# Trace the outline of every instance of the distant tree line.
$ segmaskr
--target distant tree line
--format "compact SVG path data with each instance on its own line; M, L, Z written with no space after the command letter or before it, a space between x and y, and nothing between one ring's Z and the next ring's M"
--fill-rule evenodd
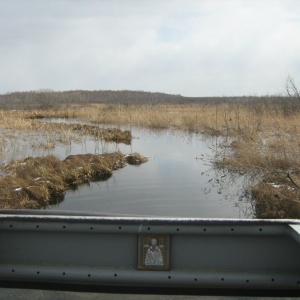
M125 104L146 103L150 103L152 104L157 103L180 102L181 96L162 93L155 93L139 91L131 91L127 90L119 91L106 90L90 91L79 90L58 92L54 91L46 91L41 91L15 92L0 95L0 108L5 109L54 109L66 104L80 104L101 103L116 104L120 103Z
M179 95L173 95L171 94L124 90L120 91L105 90L89 91L82 90L66 91L61 91L41 90L39 91L15 92L0 95L0 108L10 110L22 110L45 109L59 109L61 105L76 104L83 104L97 103L130 105L135 104L147 104L151 105L172 103L176 104L191 103L214 104L226 102L236 104L238 103L258 106L262 105L283 110L288 113L300 111L300 102L298 97L290 95L286 96L279 95L265 96L247 96L225 97L186 97Z

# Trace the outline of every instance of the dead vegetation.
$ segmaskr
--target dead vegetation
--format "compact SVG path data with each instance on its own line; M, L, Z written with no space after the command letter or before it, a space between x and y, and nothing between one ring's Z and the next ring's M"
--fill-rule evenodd
M154 129L168 128L183 129L204 134L221 136L228 141L228 147L221 149L215 164L218 168L225 168L233 172L244 174L251 173L256 183L261 177L261 182L252 187L251 198L254 204L256 218L300 218L300 203L299 192L296 187L289 187L289 180L281 182L281 188L274 188L271 181L266 183L265 174L285 174L286 178L290 174L299 180L300 160L300 110L291 111L283 106L270 106L264 103L239 103L194 104L180 105L131 105L99 106L98 110L89 111L89 119L95 122L112 123L117 119L119 124L129 124L139 126L144 126ZM81 113L80 108L78 117L82 118Z
M125 156L125 157L128 164L135 165L139 165L148 161L148 158L139 154L140 153L134 153L130 154Z
M276 173L270 174L264 178L261 182L257 184L252 187L252 195L254 199L255 203L254 207L255 207L256 216L263 219L268 218L276 219L289 218L299 218L300 214L300 176L299 172L292 173Z
M66 189L73 189L84 183L107 179L111 176L113 171L125 166L126 162L131 163L133 161L119 151L114 153L97 155L89 154L71 155L61 162L56 156L36 157L29 157L23 160L12 161L4 166L6 174L0 178L0 209L17 209L21 208L32 209L44 208L50 205L63 201ZM143 163L142 156L136 153L130 157L136 157L135 163Z
M77 120L73 119L73 110L69 111L54 111L41 112L37 111L0 111L0 157L10 156L14 151L15 146L22 140L33 150L51 150L58 146L58 144L68 145L72 142L78 143L82 143L87 139L91 139L95 141L101 141L119 143L130 144L132 139L131 132L127 130L122 130L118 128L102 128L98 125L92 124L80 124ZM43 122L42 117L53 118L60 117L69 118L72 123L66 122L54 123L56 122ZM19 159L27 156L20 154ZM14 156L9 159L14 159Z
M103 140L107 142L123 143L129 145L132 139L131 132L127 130L123 131L117 128L101 128L98 126L82 124L76 124L54 123L43 123L43 130L48 131L46 132L52 131L56 132L61 131L70 131L78 133L81 136L91 136L97 139Z
M266 174L289 174L297 180L300 167L300 118L299 101L282 98L277 104L269 101L267 97L265 101L252 101L250 96L249 99L226 101L180 104L153 103L145 104L138 103L134 104L127 103L103 104L80 104L61 106L55 110L9 111L0 111L0 116L4 120L0 124L0 129L27 130L44 131L49 133L64 132L64 136L60 134L60 140L69 140L68 134L73 133L84 136L86 135L110 141L127 143L131 138L130 132L115 130L103 130L96 124L105 124L142 126L154 129L170 128L175 129L181 129L206 135L222 136L228 143L227 147L222 148L215 163L217 167L224 168L237 173L252 173L257 180L261 179L260 183L254 185L251 194L253 200L257 202L256 216L265 218L280 217L296 217L300 218L297 188L289 189L288 180L281 183L281 188L272 187L273 181L266 181ZM62 117L84 122L91 122L96 125L63 124L41 123L35 119ZM53 146L49 138L43 145L47 147ZM275 201L279 196L282 201ZM273 211L269 208L273 207Z
M69 113L64 112L50 111L47 113L43 112L43 116L37 111L26 112L16 111L11 111L7 112L3 111L0 111L0 115L2 118L0 125L0 130L28 131L44 132L51 133L71 132L79 134L81 136L89 136L109 142L113 142L120 143L130 144L131 140L131 135L130 131L123 131L117 128L101 128L95 125L80 124L76 123L71 124L65 123L58 123L44 122L35 120L35 118L40 119L41 117L54 118L59 118L62 116L69 118L74 117L73 113L69 111Z

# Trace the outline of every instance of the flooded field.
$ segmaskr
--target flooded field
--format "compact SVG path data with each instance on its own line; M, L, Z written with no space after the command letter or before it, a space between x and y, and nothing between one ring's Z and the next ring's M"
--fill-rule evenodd
M214 168L213 162L224 154L224 150L228 144L224 139L176 129L151 130L142 127L122 126L118 128L112 125L104 126L87 125L74 119L41 119L41 128L51 125L59 127L64 124L72 127L75 123L82 127L88 126L101 130L108 127L130 132L132 137L131 143L102 141L99 137L85 134L81 136L71 131L63 132L56 130L50 133L39 131L27 132L26 136L14 131L15 137L7 156L1 158L1 162L7 163L15 159L53 155L63 162L69 155L86 154L97 154L110 153L119 151L125 155L133 153L139 153L147 157L148 161L141 165L132 165L128 164L123 168L113 171L112 176L108 180L98 181L91 180L73 189L67 189L63 199L58 198L56 204L47 206L47 210L93 212L108 214L122 214L156 216L191 217L212 218L254 218L251 202L245 198L246 176ZM51 147L45 147L47 140L52 141L67 140L60 137L64 134L71 135L67 142L51 142ZM45 135L49 134L49 140ZM15 190L21 190L17 186ZM230 151L228 146L226 151Z
M153 131L148 129L122 127L123 130L130 129L133 137L131 145L109 143L93 139L86 139L80 142L73 142L66 146L60 146L50 151L46 154L53 154L62 159L69 155L86 153L97 154L119 151L125 154L136 152L143 154L149 158L148 162L139 166L133 166L129 165L122 169L114 171L113 176L106 181L91 182L87 185L82 185L75 191L67 191L64 201L49 207L48 210L97 212L108 214L125 214L155 216L195 217L212 218L252 218L251 207L244 197L243 181L246 179L242 176L234 176L214 169L212 163L222 141L215 138L206 138L200 134L174 130L167 130ZM34 154L39 155L37 149ZM45 155L45 149L41 154Z
M292 111L290 106L282 105L284 99L273 99L271 104L268 99L261 101L246 98L236 102L226 101L192 104L99 104L75 104L62 106L58 109L40 110L10 110L1 112L2 121L0 128L0 162L5 163L10 174L2 172L1 184L2 209L16 208L72 210L106 213L212 217L231 217L273 219L299 218L300 213L299 130L299 113ZM73 179L67 176L65 171L60 172L61 191L64 195L62 204L54 197L45 199L38 195L31 195L37 190L35 179L41 177L52 182L59 182L48 177L47 172L31 172L30 183L25 166L22 173L13 171L16 165L24 166L30 156L38 160L42 157L54 155L63 163L68 155L97 155L119 152L124 156L136 152L149 158L148 162L138 168L130 166L111 172L109 180L95 183L89 173L91 163L80 165L68 164L68 172L79 174L81 181L75 178L74 182L90 182L89 186L81 186L75 192L71 192ZM49 187L39 181L39 190ZM29 204L27 200L39 201L39 205ZM85 174L78 172L79 166ZM38 164L38 169L44 167ZM54 203L54 207L47 206ZM57 177L55 172L52 178Z

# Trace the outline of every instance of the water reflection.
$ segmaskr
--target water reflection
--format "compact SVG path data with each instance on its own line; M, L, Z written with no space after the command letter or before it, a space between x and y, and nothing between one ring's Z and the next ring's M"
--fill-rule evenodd
M125 154L137 152L149 157L149 162L140 166L127 166L123 169L114 172L113 176L107 181L90 183L90 186L82 186L76 191L68 191L63 202L48 209L53 210L83 211L116 214L133 214L153 216L197 217L210 218L244 218L251 217L251 207L244 201L242 184L245 177L233 177L221 171L216 171L212 166L211 160L218 151L218 140L214 138L206 138L198 134L188 134L182 131L164 130L155 132L147 129L131 128L133 137L131 145L108 143L87 139L82 143L71 143L67 148L63 147L55 149L55 154L63 158L69 154L90 153L98 153L120 151Z

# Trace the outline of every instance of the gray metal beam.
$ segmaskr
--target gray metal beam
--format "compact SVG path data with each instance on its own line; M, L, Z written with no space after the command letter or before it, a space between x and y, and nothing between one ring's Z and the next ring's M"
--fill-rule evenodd
M0 216L0 280L11 281L39 282L107 286L166 287L230 289L258 289L275 290L279 289L300 290L300 265L299 220L243 220L168 218L158 218L122 216L73 215L67 214L63 215L43 213L2 212ZM142 235L152 237L164 235L170 237L170 270L138 270L139 239Z

